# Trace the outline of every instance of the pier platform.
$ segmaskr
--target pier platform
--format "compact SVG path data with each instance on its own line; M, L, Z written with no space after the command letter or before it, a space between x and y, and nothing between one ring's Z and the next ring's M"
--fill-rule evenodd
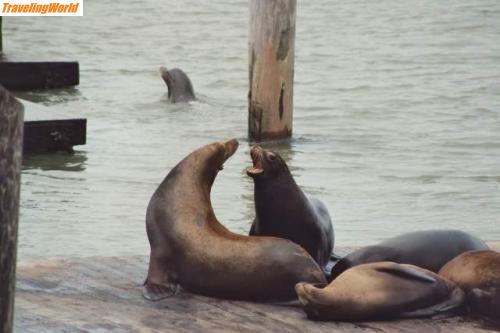
M148 261L147 256L131 256L129 257L94 257L26 262L18 263L17 286L15 305L15 333L78 332L245 332L323 332L327 333L342 332L407 332L424 332L428 333L441 332L469 333L492 332L491 328L485 327L484 324L456 316L444 319L428 319L354 323L316 322L308 320L300 307L214 299L197 295L182 291L176 296L157 302L149 302L141 296L141 286L146 276ZM495 250L500 250L500 241L490 244Z

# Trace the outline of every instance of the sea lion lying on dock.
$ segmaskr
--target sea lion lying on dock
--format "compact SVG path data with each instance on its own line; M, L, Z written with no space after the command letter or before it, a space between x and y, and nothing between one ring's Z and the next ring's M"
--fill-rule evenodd
M494 320L500 323L500 253L493 251L470 251L458 256L445 265L440 271L439 275L455 283L464 290L466 297L466 302L471 312Z
M162 66L160 69L160 74L167 86L168 90L168 98L171 103L187 102L196 100L192 84L187 74L180 69L176 68L169 70Z
M218 221L213 210L210 197L211 187L224 162L237 151L238 141L232 140L215 142L200 148L190 154L172 169L154 193L147 208L146 219L147 233L151 248L149 269L144 288L144 296L151 300L158 300L173 295L178 285L192 292L219 298L249 300L282 300L295 298L294 285L299 282L325 283L326 279L321 269L304 249L288 240L271 237L242 236L231 232Z
M254 195L256 216L249 234L279 237L288 239L302 246L316 261L322 268L328 263L334 246L334 232L329 213L325 205L318 199L306 196L296 183L288 168L287 164L279 154L262 148L256 145L251 148L250 153L254 166L247 168L247 174L254 179Z
M403 318L417 318L449 313L459 307L464 299L464 292L453 283L431 272L412 265L405 265L388 262L380 262L360 265L347 270L324 288L320 288L308 283L300 283L296 285L296 291L305 311L310 319L340 321L357 321L380 320Z
M333 279L349 268L362 264L385 261L389 261L404 264L411 264L431 271L436 273L449 261L455 257L465 252L473 250L485 250L489 249L486 243L476 237L464 232L456 230L428 230L406 233L386 240L378 244L361 248L349 254L338 262L333 268L331 272L331 278Z

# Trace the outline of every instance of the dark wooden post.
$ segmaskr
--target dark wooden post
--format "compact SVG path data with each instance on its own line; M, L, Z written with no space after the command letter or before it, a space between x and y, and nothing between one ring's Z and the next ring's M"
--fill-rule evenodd
M20 170L22 158L23 116L23 106L0 85L0 333L8 333L12 332L14 296L15 286L15 275L17 248L17 233L20 187Z
M268 139L280 139L290 137L292 133L293 103L294 59L295 38L296 0L250 0L249 54L249 93L248 97L249 111L249 139L257 141Z
M2 32L2 16L0 16L0 55L1 55L3 51L3 47Z

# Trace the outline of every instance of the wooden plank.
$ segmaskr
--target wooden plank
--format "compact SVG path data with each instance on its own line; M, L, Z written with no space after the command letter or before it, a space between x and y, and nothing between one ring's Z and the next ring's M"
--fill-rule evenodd
M17 235L19 211L20 180L22 152L23 122L23 106L0 85L0 332L8 333L12 331L14 303L17 245Z
M73 152L73 146L78 145L84 145L86 142L86 119L72 119L70 120L33 121L25 121L24 151L26 153L40 153L52 151L62 151Z
M86 144L86 129L87 121L83 118L77 118L67 113L59 111L53 107L45 107L28 101L22 100L22 102L25 106L24 141L23 149L25 153L40 153L59 150L72 152L73 146Z
M141 297L141 287L147 271L147 256L131 256L107 258L96 257L35 262L26 262L18 264L18 274L15 329L19 332L77 332L100 331L127 332L321 332L451 332L466 333L491 332L475 322L456 317L443 319L405 320L385 322L352 323L318 322L307 320L300 307L215 299L181 291L175 296L159 302L149 302Z
M79 66L78 62L71 61L49 62L21 62L5 61L0 63L0 83L6 88L10 90L17 91L40 89L61 88L79 85Z

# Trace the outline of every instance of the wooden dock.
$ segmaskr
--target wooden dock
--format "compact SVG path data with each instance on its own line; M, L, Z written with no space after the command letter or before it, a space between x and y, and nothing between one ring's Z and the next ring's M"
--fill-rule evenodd
M64 151L73 152L73 146L86 144L86 130L87 120L61 111L54 107L47 107L24 100L20 100L24 106L25 112L23 148L24 153L41 153L53 151Z
M381 322L349 323L323 322L314 322L307 319L300 307L235 301L227 301L195 295L182 291L177 295L159 302L150 302L141 297L141 286L146 274L148 261L146 256L104 258L96 257L18 263L17 291L15 303L15 332L21 333L68 332L323 332L424 332L428 333L441 332L476 333L493 331L479 323L459 317L440 319L408 320ZM491 245L500 251L500 241Z
M47 62L15 61L10 61L4 60L0 62L0 82L6 89L14 91L21 91L39 89L44 89L61 88L79 85L79 66L78 62L70 61Z

